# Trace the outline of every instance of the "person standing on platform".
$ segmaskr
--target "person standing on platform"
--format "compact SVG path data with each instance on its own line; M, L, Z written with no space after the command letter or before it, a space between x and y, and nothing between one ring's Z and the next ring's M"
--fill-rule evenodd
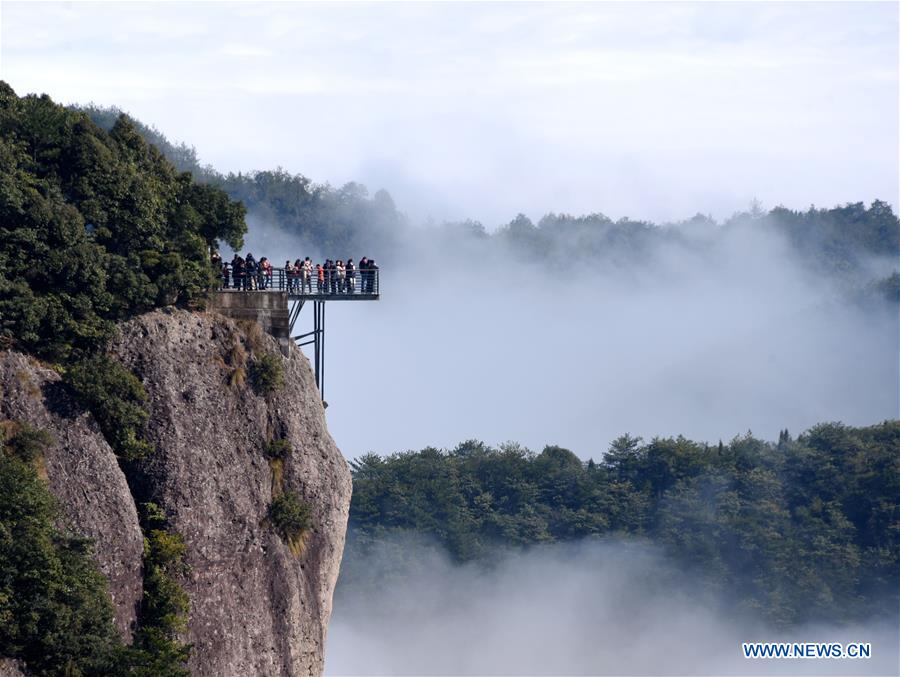
M222 289L223 281L222 272L223 262L217 250L213 250L211 254L211 266L215 272L218 278L217 288Z
M273 273L272 272L272 266L267 257L262 257L260 261L260 271L259 276L260 284L260 288L264 290L268 289L271 283Z
M368 265L368 258L364 256L360 260L358 267L360 280L360 292L365 293L367 275Z
M310 257L306 257L302 263L301 272L301 293L308 289L308 293L312 294L312 288L311 284L312 280L312 265Z
M301 259L297 258L294 262L292 266L293 270L293 293L299 293L302 281L302 263Z
M293 266L289 260L286 260L284 267L285 282L287 293L293 293L295 281L294 282L295 271Z
M252 290L256 290L258 268L258 264L254 256L248 252L245 261L245 276L246 288Z
M221 268L220 275L221 273L221 279L223 283L223 289L228 289L229 287L230 270L228 264L224 263Z
M368 294L375 294L375 286L378 268L378 267L374 259L369 259L368 264Z
M335 265L335 270L337 281L337 293L341 294L345 292L346 275L346 271L342 260L338 260Z
M324 267L320 264L316 264L317 293L322 294L323 290L325 277L324 276Z
M234 288L240 291L245 289L244 269L245 263L243 259L236 253L232 261L232 269Z
M353 294L355 290L356 268L352 258L348 259L345 267L347 280L346 283L347 293Z
M325 264L326 270L326 285L327 293L334 295L335 293L335 264L331 259L327 259Z

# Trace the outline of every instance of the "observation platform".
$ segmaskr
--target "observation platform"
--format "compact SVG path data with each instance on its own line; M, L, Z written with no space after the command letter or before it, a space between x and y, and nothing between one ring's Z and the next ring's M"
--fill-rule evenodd
M290 301L366 301L379 300L379 269L357 270L353 278L333 279L327 276L323 281L316 280L314 271L312 279L308 282L304 282L299 275L288 275L284 268L273 268L271 277L259 274L252 276L244 276L237 279L232 275L222 278L221 291L241 292L245 291L260 292L286 292Z
M210 309L235 319L256 321L266 331L281 341L294 341L298 347L313 344L313 363L316 382L325 405L324 395L325 301L375 301L380 300L379 269L357 270L352 278L325 275L325 280L312 279L306 282L297 274L288 275L284 268L273 268L270 277L262 274L235 277L231 273L220 276L220 287L212 297ZM313 327L311 331L295 335L295 329L302 307L311 300L313 307Z

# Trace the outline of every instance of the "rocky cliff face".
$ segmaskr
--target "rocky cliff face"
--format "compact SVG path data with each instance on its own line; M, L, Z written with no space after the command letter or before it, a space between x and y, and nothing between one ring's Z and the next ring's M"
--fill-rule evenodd
M143 540L134 503L125 478L112 451L90 415L77 408L62 388L58 374L17 353L0 352L0 418L27 423L51 432L54 442L44 453L43 461L51 491L57 497L65 523L61 526L94 540L96 557L100 568L109 581L118 627L125 640L129 640L142 592L142 564Z
M147 467L154 500L166 513L170 526L184 537L190 574L183 583L191 601L186 641L193 644L189 668L196 675L314 675L322 673L325 635L342 552L352 484L347 465L327 431L323 410L308 361L292 344L286 348L251 324L239 325L216 314L157 311L125 323L110 350L141 379L149 395L150 422L147 436L157 449ZM49 429L58 441L46 460L49 483L75 530L96 540L99 564L109 579L121 631L128 634L140 595L141 538L134 503L110 449L88 415L76 411L59 388L55 374L9 352L0 358L1 414ZM273 496L289 489L311 505L313 526L299 550L291 551L266 518ZM284 371L284 387L270 394L258 394L245 378L253 359L264 354L276 356ZM269 461L264 452L267 441L285 439L292 450L282 463Z

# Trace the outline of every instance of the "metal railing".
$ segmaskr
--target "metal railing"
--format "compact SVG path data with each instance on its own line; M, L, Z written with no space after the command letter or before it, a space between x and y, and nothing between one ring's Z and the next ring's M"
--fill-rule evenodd
M358 270L339 276L337 270L325 270L320 278L315 270L307 277L298 272L288 273L285 268L272 268L269 272L259 271L254 274L245 273L236 275L227 263L219 277L219 290L261 292L286 292L293 297L330 300L379 297L379 268Z

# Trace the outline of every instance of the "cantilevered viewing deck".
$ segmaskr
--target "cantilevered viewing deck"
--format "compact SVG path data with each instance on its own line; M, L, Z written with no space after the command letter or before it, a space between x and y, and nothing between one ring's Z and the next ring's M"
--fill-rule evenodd
M350 276L339 277L335 270L326 271L322 279L318 279L316 270L307 280L297 273L288 274L284 268L273 268L270 275L263 272L234 276L229 266L224 266L218 289L212 300L211 309L234 319L255 321L276 338L293 341L300 347L313 344L313 367L317 386L324 402L325 301L376 301L380 299L379 272L377 268L358 269ZM295 329L302 309L308 300L313 302L313 325L311 331L297 334Z

